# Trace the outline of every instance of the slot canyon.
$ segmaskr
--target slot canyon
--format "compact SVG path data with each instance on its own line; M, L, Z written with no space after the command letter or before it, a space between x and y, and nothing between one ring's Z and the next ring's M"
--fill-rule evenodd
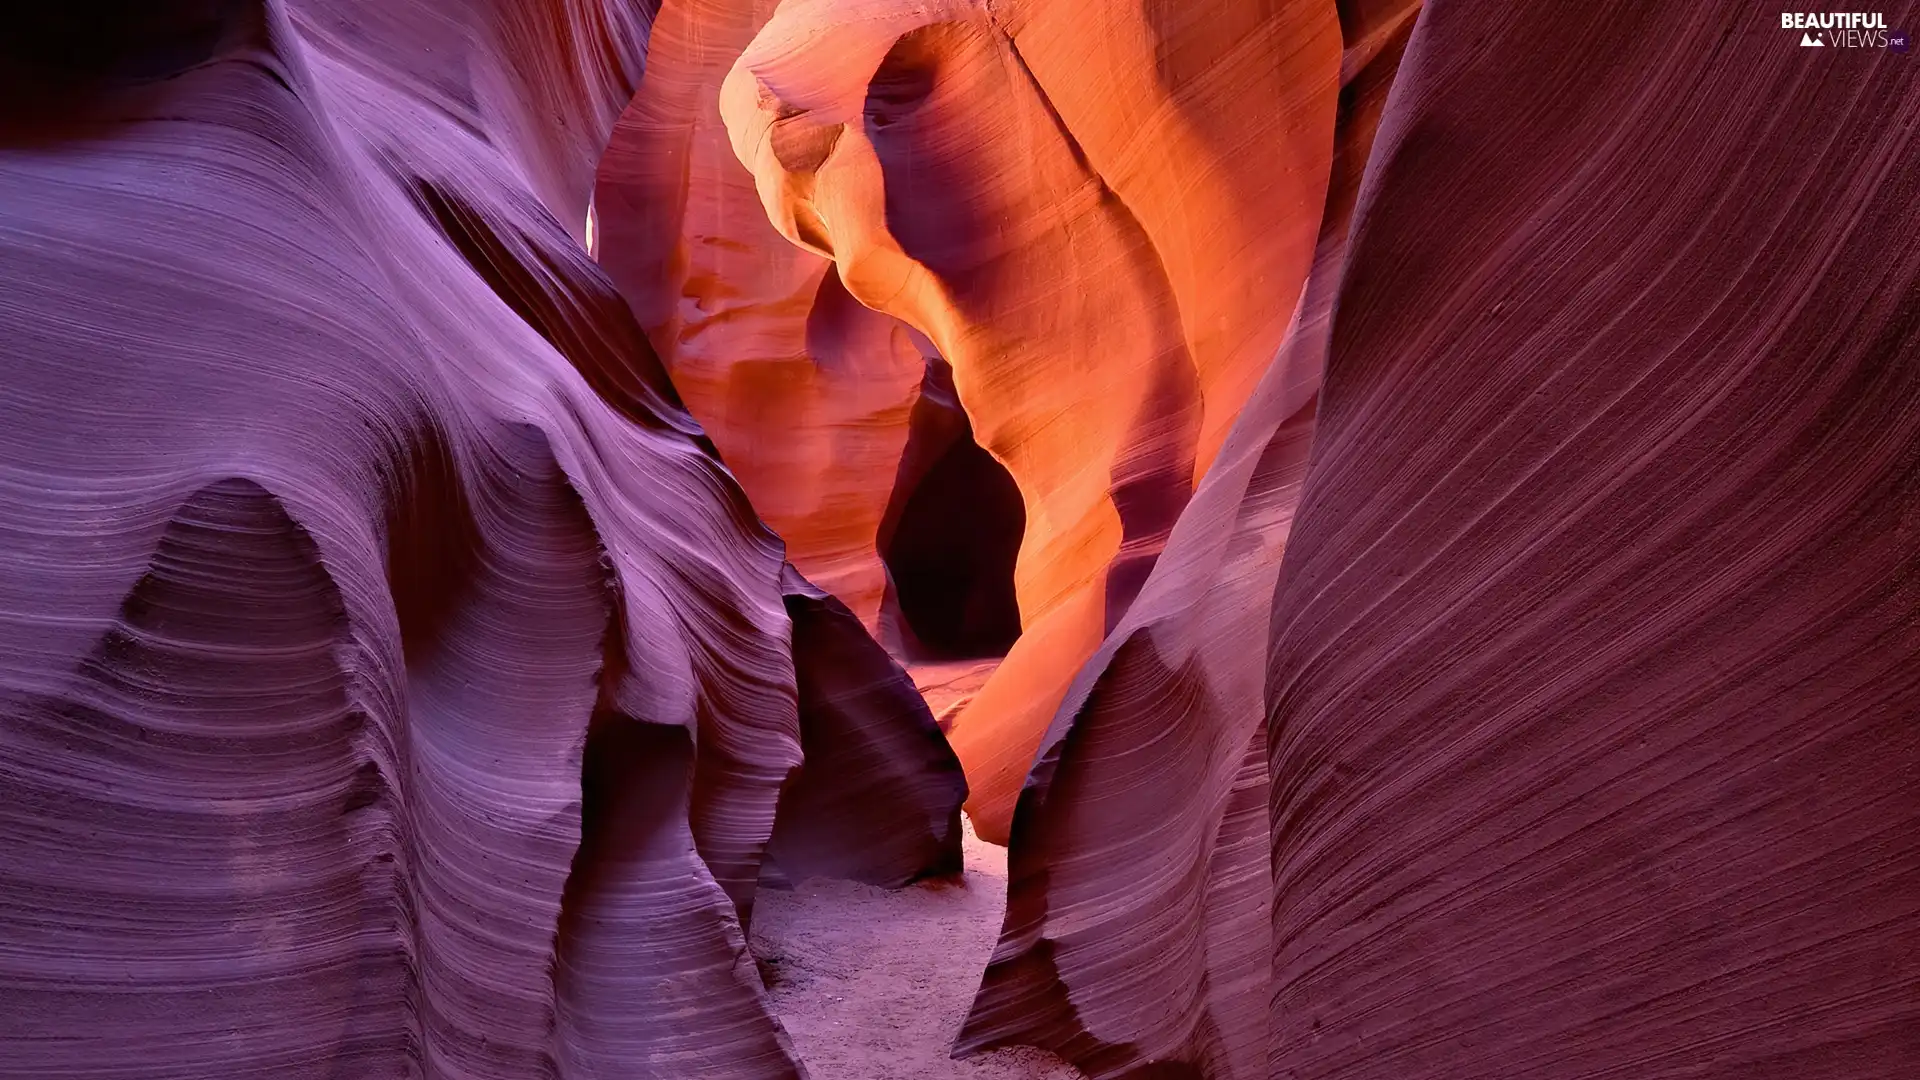
M1920 4L1902 0L1866 31L1805 31L1782 3L1561 4L1514 0L37 0L0 12L0 1073L9 1080L1401 1080L1920 1078L1920 60L1908 51Z

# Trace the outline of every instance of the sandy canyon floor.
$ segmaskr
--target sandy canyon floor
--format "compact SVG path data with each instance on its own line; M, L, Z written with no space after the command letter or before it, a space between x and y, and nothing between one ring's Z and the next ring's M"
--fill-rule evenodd
M754 941L777 1013L814 1080L1077 1080L1082 1074L1047 1052L1021 1047L952 1061L948 1051L965 1015L1001 925L1006 898L1006 849L979 841L968 828L965 840L966 876L892 891L841 881L812 879L791 890L763 889L756 903Z

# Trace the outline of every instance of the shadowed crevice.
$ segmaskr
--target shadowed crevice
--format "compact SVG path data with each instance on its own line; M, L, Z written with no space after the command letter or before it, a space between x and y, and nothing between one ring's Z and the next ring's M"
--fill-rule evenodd
M692 737L685 727L642 722L602 706L589 726L582 773L583 821L581 841L566 888L556 944L555 991L556 1042L565 1076L608 1080L636 1076L738 1075L774 1080L800 1080L791 1045L769 1008L732 903L709 874L697 851L687 822L695 759ZM635 1062L649 1062L650 1069L636 1074Z
M447 185L414 177L409 186L420 208L496 295L575 367L596 393L626 419L648 430L679 432L717 459L718 450L689 416L660 359L621 296L590 257L566 239L558 222L552 222L555 234L551 243L538 242L510 227L504 231ZM528 212L551 222L543 207L529 199Z
M789 567L785 605L790 616L804 762L783 791L769 853L786 877L794 882L815 875L845 878L891 888L922 878L958 873L962 869L960 811L968 790L959 763L913 683L840 601L807 584Z
M1020 613L1014 587L1014 570L1027 520L1020 490L1003 465L973 440L971 425L954 392L950 365L938 357L930 357L919 397L910 415L908 440L876 542L891 579L891 595L910 638L905 648L918 659L961 659L1004 655L1021 633Z

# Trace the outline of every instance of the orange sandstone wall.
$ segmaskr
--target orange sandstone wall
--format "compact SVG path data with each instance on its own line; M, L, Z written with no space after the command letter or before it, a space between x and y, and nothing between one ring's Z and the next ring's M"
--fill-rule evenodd
M615 125L596 180L596 258L624 293L681 395L764 520L782 537L794 566L851 608L868 627L877 630L887 575L874 545L907 438L909 416L923 376L924 360L899 321L861 305L847 293L832 261L784 242L759 207L752 176L733 157L718 108L720 83L776 6L775 0L668 0L652 27L646 71L634 99Z
M1138 593L1173 524L1278 346L1311 261L1329 174L1341 51L1340 25L1330 4L1218 0L1180 8L1103 3L909 3L904 0L788 0L759 32L729 74L720 99L736 155L751 168L770 219L794 244L833 260L851 295L922 330L948 361L977 439L1018 482L1027 514L1015 583L1025 633L952 730L974 791L968 808L985 837L1006 839L1015 798L1042 733L1074 676Z

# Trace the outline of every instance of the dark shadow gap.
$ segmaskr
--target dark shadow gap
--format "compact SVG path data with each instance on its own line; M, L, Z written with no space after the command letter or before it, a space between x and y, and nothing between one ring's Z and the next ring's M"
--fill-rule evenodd
M950 660L1003 656L1021 633L1020 616L1014 588L1014 569L1025 527L1024 505L1017 485L1001 464L973 441L971 425L955 394L950 366L939 357L929 357L926 376L910 417L909 434L891 498L877 536L877 547L890 575L889 601L897 608L903 648L915 660Z

